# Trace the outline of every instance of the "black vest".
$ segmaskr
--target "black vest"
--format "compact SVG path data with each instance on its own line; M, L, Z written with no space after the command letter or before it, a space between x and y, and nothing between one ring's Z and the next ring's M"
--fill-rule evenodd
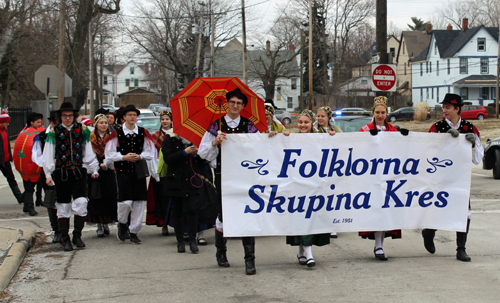
M473 133L473 124L463 119L462 118L458 129L459 133ZM450 129L451 129L450 125L445 121L447 120L442 120L440 121L435 123L436 131L438 133L445 133Z
M124 155L131 153L141 154L143 150L144 140L144 128L138 127L139 134L132 133L127 135L124 134L123 129L117 129L118 138L118 142L117 151ZM124 173L135 173L135 169L134 162L124 161L116 161L115 164L115 168L117 172Z
M238 133L248 133L248 124L249 120L246 118L240 116L240 122L236 128L230 128L227 124L226 120L223 117L221 120L221 130L222 132L226 132L227 134ZM217 146L219 150L217 158L217 162L216 173L220 173L221 171L221 151L219 145L217 145Z

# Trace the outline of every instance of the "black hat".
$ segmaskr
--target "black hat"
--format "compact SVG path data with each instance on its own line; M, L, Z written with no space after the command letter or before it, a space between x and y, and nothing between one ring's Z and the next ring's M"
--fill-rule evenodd
M61 105L60 110L59 108L58 112L67 111L72 111L77 112L80 110L75 108L71 102L63 102Z
M120 114L120 116L116 118L121 118L126 115L127 112L134 111L137 113L137 117L138 116L140 115L140 111L134 106L136 105L130 104L126 106Z
M462 97L460 95L447 93L444 98L444 100L439 104L450 104L455 105L460 107L464 105L462 101Z
M56 119L56 112L58 111L50 111L50 113L48 119L50 121L55 121Z
M95 116L99 115L100 114L107 115L109 113L109 109L100 108L95 112Z
M35 121L39 119L43 119L43 115L40 113L33 112L29 114L27 118L27 124L29 128L30 124L30 123Z

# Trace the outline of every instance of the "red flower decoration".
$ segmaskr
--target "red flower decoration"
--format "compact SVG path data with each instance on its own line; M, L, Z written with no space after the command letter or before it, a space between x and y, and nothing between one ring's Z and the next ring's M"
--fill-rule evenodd
M79 133L80 132L80 128L78 128L74 129L75 134L76 133Z
M463 129L464 129L465 132L468 128L467 125L464 125Z
M458 103L456 102L458 101L454 100L449 101L453 104L454 103Z

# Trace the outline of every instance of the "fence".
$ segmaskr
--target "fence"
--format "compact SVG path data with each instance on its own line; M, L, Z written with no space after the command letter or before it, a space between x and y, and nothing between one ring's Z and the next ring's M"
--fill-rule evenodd
M8 109L8 113L10 117L10 123L8 127L9 139L10 140L14 140L16 139L18 135L25 126L27 120L27 116L32 112L32 108L31 107L27 107L15 108L9 107Z

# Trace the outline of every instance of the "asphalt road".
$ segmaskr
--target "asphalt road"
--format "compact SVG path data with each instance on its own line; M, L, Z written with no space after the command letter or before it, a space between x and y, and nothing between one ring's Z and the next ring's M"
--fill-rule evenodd
M177 253L174 236L162 237L158 227L144 226L139 235L144 244L136 246L116 240L116 227L112 228L111 236L97 239L94 227L86 227L83 238L88 248L65 253L58 244L37 245L28 254L3 299L9 302L244 302L498 302L500 296L500 181L492 178L491 171L482 171L480 165L472 168L472 219L467 251L473 260L469 264L455 260L455 236L453 232L438 231L435 240L437 251L433 256L425 251L419 230L404 230L402 240L385 240L384 249L389 258L387 262L376 261L373 255L373 241L359 239L356 233L342 233L327 246L312 248L318 266L309 268L299 265L296 259L296 249L286 245L284 237L263 237L256 240L256 259L257 275L245 276L241 241L233 239L228 242L228 256L231 268L219 268L216 263L213 231L206 232L207 246L200 246L200 254ZM39 216L31 217L22 213L22 206L16 203L4 179L0 179L0 226L27 227L48 235L47 241L52 240L46 209L38 207Z

